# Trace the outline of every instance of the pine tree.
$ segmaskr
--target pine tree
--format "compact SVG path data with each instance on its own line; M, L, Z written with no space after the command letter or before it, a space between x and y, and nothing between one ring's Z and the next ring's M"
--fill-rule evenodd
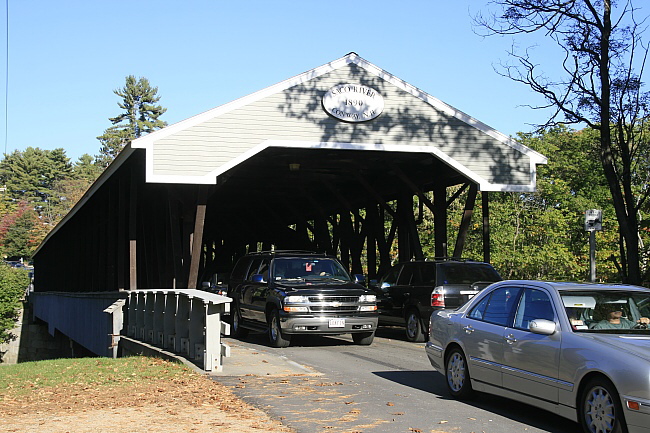
M70 175L72 171L72 167L63 149L43 150L36 148L29 147L24 151L17 150L6 156L0 164L0 183L6 187L6 196L17 201L26 200L37 205L43 202L57 201L59 197L55 196L53 190L56 183Z
M98 139L101 143L100 153L97 157L99 164L104 167L108 166L124 147L129 142L153 131L165 127L166 123L158 118L168 110L157 104L161 96L157 96L158 88L150 85L148 79L141 77L137 80L133 75L129 75L123 88L114 90L114 93L123 100L117 104L124 112L115 117L109 119L112 124Z

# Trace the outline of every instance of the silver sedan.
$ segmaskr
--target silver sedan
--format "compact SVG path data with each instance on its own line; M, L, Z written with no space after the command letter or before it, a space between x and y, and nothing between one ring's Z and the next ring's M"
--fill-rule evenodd
M495 394L530 404L579 422L585 432L650 432L650 317L650 290L634 286L525 281L501 281L488 287L458 309L437 311L431 315L426 353L433 367L446 376L449 392L457 399L469 398L475 391Z

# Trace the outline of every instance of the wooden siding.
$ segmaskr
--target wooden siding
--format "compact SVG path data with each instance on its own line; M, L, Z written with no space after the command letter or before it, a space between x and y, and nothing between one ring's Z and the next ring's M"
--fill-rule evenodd
M386 146L424 147L437 150L492 184L515 184L528 185L531 180L530 157L492 137L457 118L442 112L420 99L354 64L349 64L341 68L233 110L154 142L153 147L153 174L164 176L203 176L218 169L268 140L353 143L375 145L372 150L380 150ZM321 107L321 96L331 87L348 82L366 85L376 89L384 96L385 106L383 113L372 121L354 124L340 121L328 115Z

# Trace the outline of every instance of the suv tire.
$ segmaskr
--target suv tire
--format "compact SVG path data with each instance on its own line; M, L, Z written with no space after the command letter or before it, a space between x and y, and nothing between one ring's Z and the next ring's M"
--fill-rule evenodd
M280 323L280 318L279 313L277 309L273 309L270 313L268 317L268 330L269 340L272 347L280 348L289 346L291 341L291 336L283 334Z
M355 344L360 345L371 345L374 339L375 332L373 330L372 332L356 333L352 334L352 338Z
M426 338L424 327L419 313L417 309L412 308L408 310L405 318L406 322L406 337L408 341L413 342L424 342Z
M248 335L249 330L241 327L242 321L241 313L237 304L234 304L232 309L231 318L231 336L235 338L242 338Z

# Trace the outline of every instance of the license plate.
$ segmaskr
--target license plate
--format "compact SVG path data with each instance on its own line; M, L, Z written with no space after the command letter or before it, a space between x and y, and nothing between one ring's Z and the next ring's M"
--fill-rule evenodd
M345 319L330 319L329 322L329 327L332 328L344 328L345 326Z

